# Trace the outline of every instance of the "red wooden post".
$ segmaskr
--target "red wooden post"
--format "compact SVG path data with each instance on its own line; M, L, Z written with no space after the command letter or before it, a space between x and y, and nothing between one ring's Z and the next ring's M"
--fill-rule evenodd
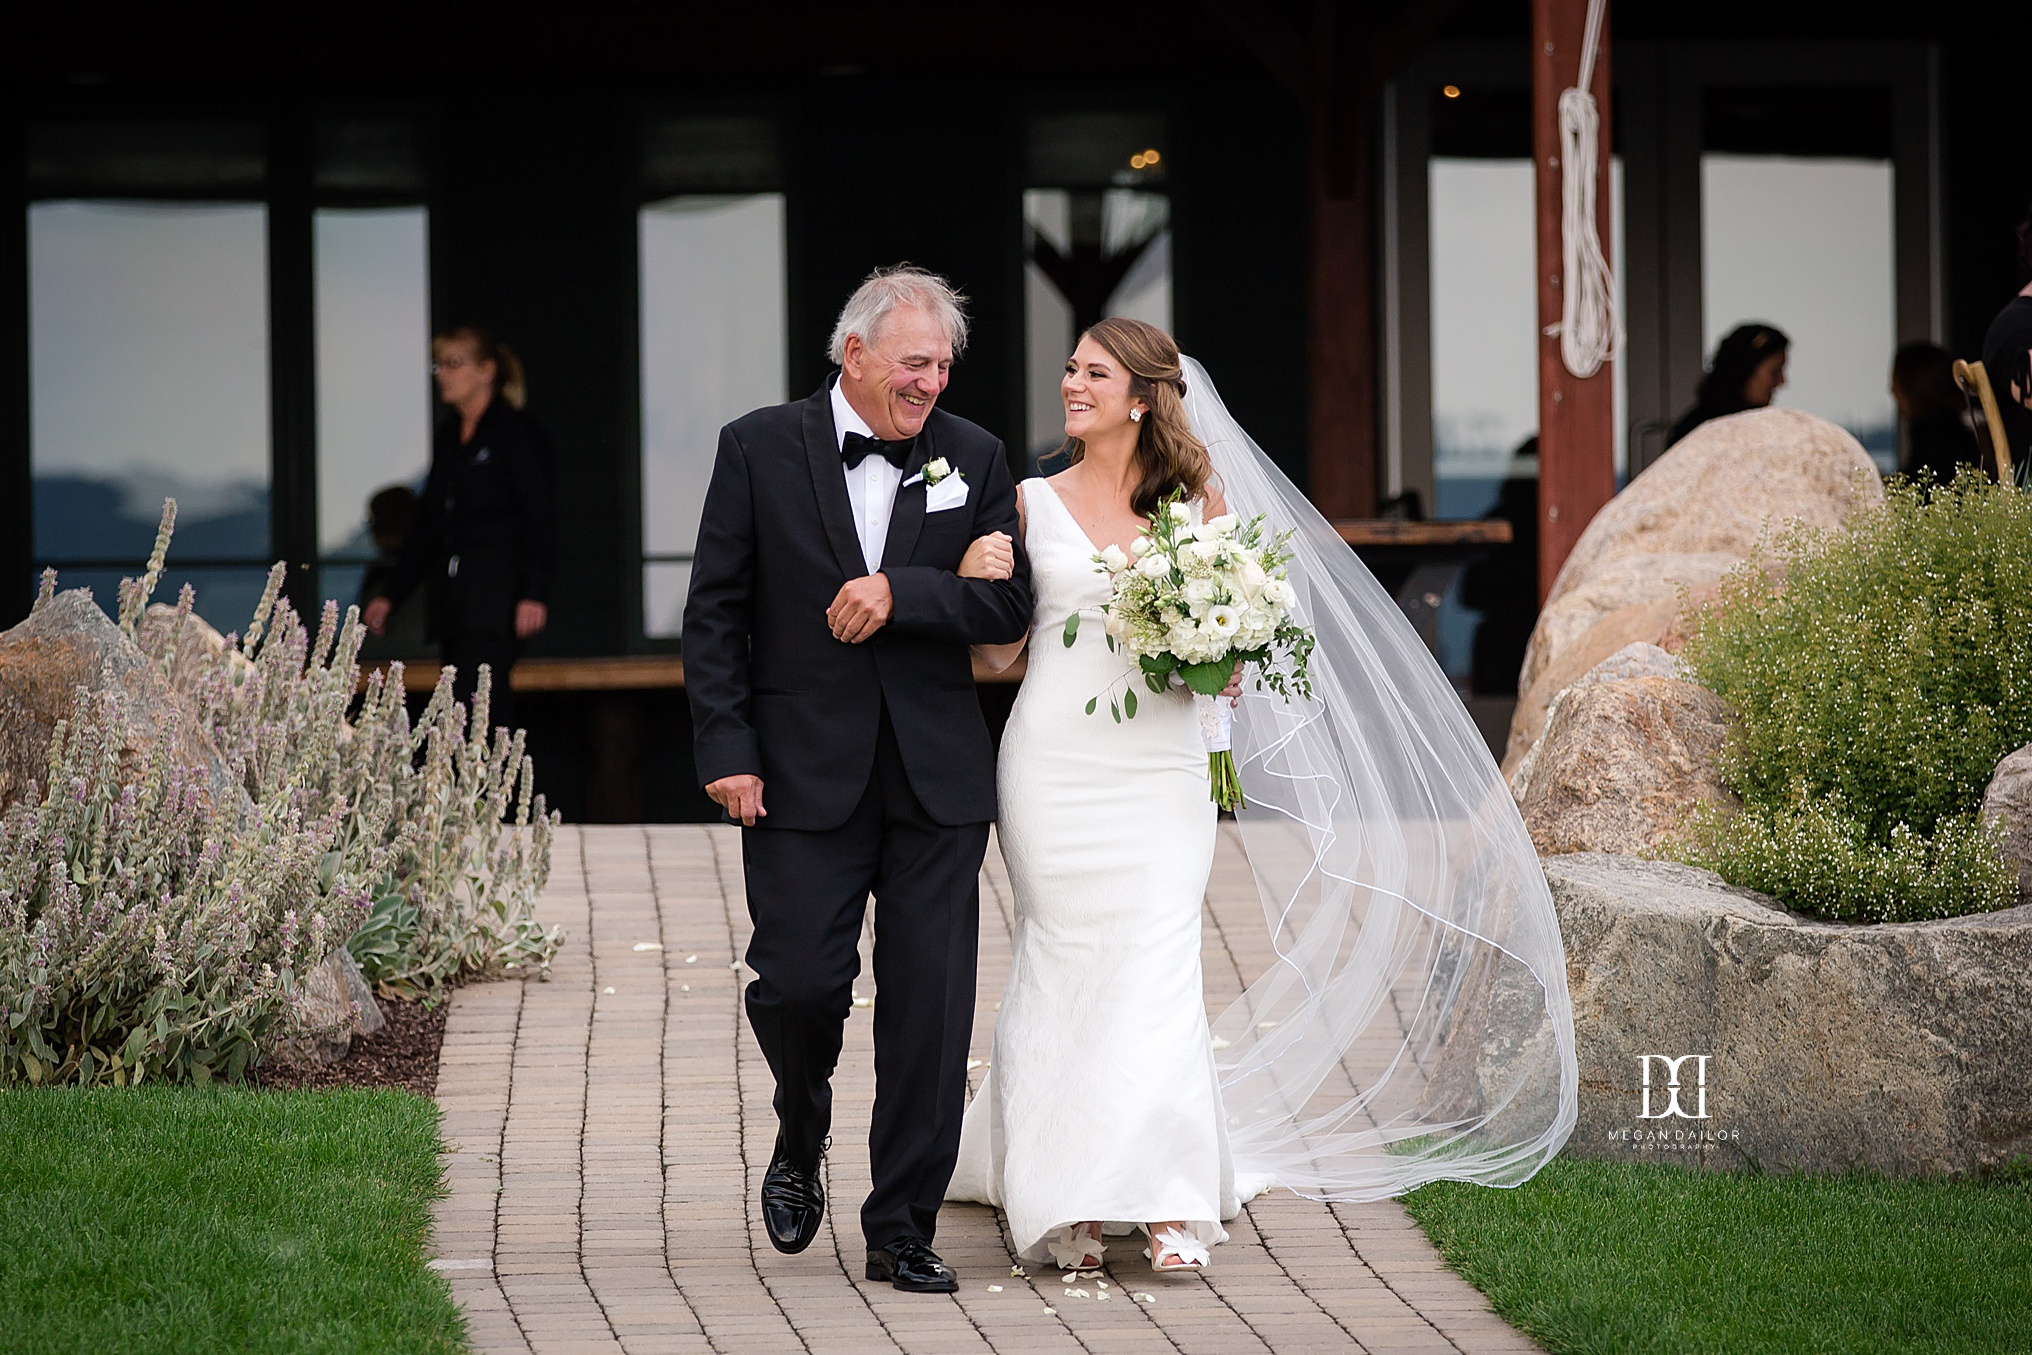
M1560 92L1577 81L1588 8L1587 0L1532 0L1534 154L1536 166L1536 248L1539 336L1539 588L1541 600L1549 593L1558 572L1592 516L1615 494L1613 366L1606 362L1591 378L1575 378L1563 365L1558 337L1543 332L1561 322L1563 305L1562 200L1558 106ZM1611 257L1610 45L1606 14L1591 85L1599 116L1597 223L1604 255Z

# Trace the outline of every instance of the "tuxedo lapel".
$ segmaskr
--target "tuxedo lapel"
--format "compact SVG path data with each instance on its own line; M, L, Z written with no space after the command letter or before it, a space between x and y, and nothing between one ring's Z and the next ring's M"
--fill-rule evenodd
M827 384L805 403L802 421L803 437L820 515L829 543L847 578L857 578L869 573L853 523L853 511L847 490L837 434L832 420L830 388Z
M923 469L933 456L930 420L916 438L904 469L903 480L894 500L882 557L882 564L900 566L907 564L915 548L924 520L928 488L922 476ZM914 476L917 482L909 483Z

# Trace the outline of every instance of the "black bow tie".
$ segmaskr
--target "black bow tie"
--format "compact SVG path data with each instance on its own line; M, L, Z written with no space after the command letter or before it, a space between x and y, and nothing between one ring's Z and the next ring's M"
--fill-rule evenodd
M850 469L859 466L870 454L882 457L899 470L904 468L914 446L914 439L886 441L852 431L844 434L842 452L843 463Z

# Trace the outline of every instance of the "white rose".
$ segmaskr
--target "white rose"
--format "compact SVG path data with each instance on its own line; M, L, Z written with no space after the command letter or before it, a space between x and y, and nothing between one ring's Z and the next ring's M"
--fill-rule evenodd
M1243 591L1253 594L1263 589L1268 580L1268 575L1256 561L1245 556L1237 561L1233 575Z
M1111 574L1120 572L1129 566L1129 558L1118 545L1110 543L1099 553L1098 560Z
M1160 580L1168 577L1172 567L1171 561L1160 551L1143 555L1136 565L1137 571L1146 577L1155 580Z
M1210 563L1217 559L1222 549L1221 544L1216 541L1196 540L1185 545L1184 551L1197 561Z
M1191 508L1183 502L1174 502L1167 505L1167 510L1172 520L1183 523L1189 521L1191 517Z
M1139 535L1130 545L1130 554L1139 558L1143 556L1152 549L1152 542L1148 537Z
M951 473L951 468L947 460L941 457L930 460L926 465L923 473L928 484L944 478Z
M1217 535L1226 535L1234 531L1238 524L1237 516L1231 513L1227 513L1216 516L1208 521L1203 525Z
M1196 607L1211 600L1215 590L1215 583L1211 580L1200 576L1188 580L1182 589L1182 593L1187 602Z
M1295 596L1294 590L1287 580L1281 577L1274 577L1265 581L1260 590L1262 598L1268 603L1281 608L1288 605Z

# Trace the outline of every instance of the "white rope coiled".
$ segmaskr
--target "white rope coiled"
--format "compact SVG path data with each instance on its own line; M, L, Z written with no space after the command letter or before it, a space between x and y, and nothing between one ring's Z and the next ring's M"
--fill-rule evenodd
M1562 360L1569 373L1583 379L1593 376L1620 348L1622 336L1611 270L1604 254L1597 225L1599 114L1590 90L1607 0L1590 0L1577 82L1561 92L1558 104L1562 206L1562 320L1547 332L1559 335Z

